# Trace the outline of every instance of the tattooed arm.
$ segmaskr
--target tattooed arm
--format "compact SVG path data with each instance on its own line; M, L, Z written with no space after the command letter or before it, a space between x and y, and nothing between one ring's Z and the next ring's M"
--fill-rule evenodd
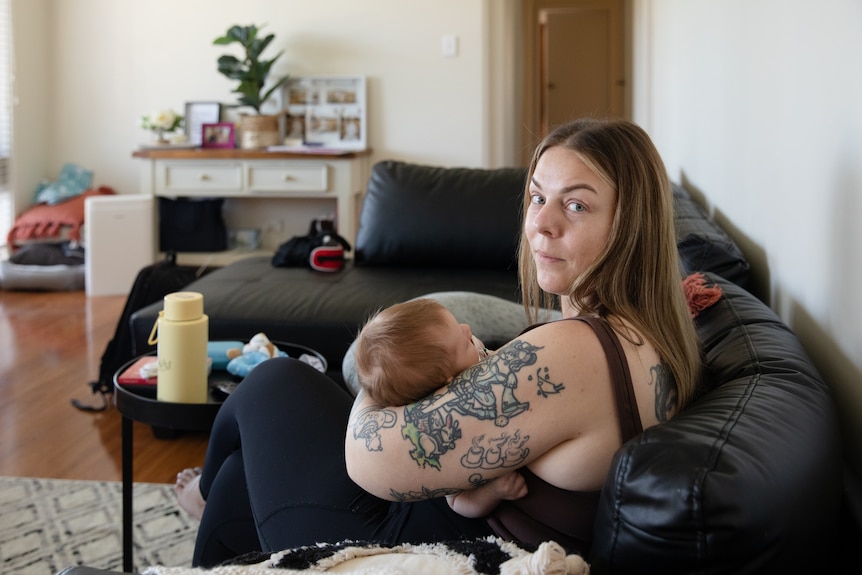
M375 405L363 394L358 397L350 417L345 445L348 470L352 478L367 490L383 498L394 500L412 500L449 495L478 486L527 464L563 443L582 435L581 423L589 423L591 404L577 384L582 377L596 371L593 355L605 366L606 361L590 328L578 322L560 322L567 325L549 324L528 332L454 378L452 382L427 398L408 406L390 407ZM594 351L581 357L572 353L580 346Z

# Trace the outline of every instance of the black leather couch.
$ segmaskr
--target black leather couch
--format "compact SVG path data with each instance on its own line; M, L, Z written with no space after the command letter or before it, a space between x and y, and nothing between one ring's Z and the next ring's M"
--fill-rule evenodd
M724 291L721 300L696 318L706 357L707 389L694 404L670 422L651 428L619 449L608 475L595 528L591 573L835 573L860 534L842 499L842 446L833 398L795 335L770 309L746 290L750 280L749 264L734 242L697 206L683 189L674 187L679 252L684 273L701 271ZM296 341L320 350L327 357L333 377L340 377L341 358L364 318L376 307L438 290L479 291L518 301L514 259L524 170L446 169L384 161L373 168L361 217L354 264L335 274L272 267L267 259L242 261L213 272L186 288L203 292L213 338L246 338L261 330L276 340ZM147 349L145 343L160 303L140 311L132 319L138 353Z

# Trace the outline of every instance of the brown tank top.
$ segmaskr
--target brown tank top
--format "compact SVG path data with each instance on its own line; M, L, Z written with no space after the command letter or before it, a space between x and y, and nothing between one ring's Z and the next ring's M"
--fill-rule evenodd
M584 492L563 490L546 482L525 467L518 470L526 480L528 494L523 498L513 501L502 501L486 520L493 531L501 538L536 548L543 541L553 540L566 548L567 552L588 556L592 540L593 526L601 491ZM610 370L611 382L614 392L619 424L623 443L643 432L630 373L624 352L617 336L604 319L593 317L567 318L583 321L593 328L605 352Z

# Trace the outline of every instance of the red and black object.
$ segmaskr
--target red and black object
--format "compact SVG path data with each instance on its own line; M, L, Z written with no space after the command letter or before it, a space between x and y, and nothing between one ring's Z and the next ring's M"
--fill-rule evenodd
M346 248L336 240L331 239L322 245L311 250L308 263L310 268L316 271L329 272L334 272L339 271L343 268L345 260L344 253Z

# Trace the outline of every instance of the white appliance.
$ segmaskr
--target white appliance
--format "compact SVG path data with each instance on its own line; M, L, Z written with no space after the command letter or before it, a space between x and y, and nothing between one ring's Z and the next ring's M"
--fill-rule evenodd
M155 257L154 200L152 196L140 194L95 195L85 199L85 283L87 296L119 295L128 294L139 271L144 267L153 263Z

